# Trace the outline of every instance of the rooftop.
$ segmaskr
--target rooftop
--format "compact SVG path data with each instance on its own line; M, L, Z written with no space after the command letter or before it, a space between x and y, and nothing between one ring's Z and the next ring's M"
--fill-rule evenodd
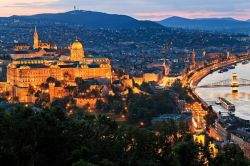
M97 58L95 59L102 58L106 58L104 56L100 55L86 55L86 58Z

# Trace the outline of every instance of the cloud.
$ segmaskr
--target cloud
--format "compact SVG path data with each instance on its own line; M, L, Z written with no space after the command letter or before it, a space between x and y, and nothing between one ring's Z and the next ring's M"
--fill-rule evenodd
M167 17L176 15L186 17L234 17L240 19L250 19L250 0L121 0L123 1L115 0L0 0L0 16L12 15L10 11L6 11L6 7L12 10L13 14L35 13L58 12L72 10L75 4L79 9L85 10L98 11L110 13L124 14L129 15L135 17L139 19L149 19L158 20Z
M35 5L43 5L48 4L53 2L57 2L55 1L59 2L61 0L27 0L29 1L21 0L1 0L1 2L0 6L2 7L11 6L16 7L14 6L19 7L21 6L22 7L26 5L28 6Z
M188 18L212 18L217 17L221 18L226 17L233 17L239 19L245 20L250 18L250 16L245 14L248 12L246 11L247 12L241 11L242 12L222 11L195 11L191 12L187 11L171 10L173 11L168 11L152 12L146 13L148 12L137 13L133 13L134 17L146 20L151 20L158 21L172 16L176 16Z
M11 0L1 0L0 7L0 16L4 16L19 15L29 15L37 13L52 13L60 11L59 9L49 8L51 7L45 6L48 5L51 3L59 0L31 0L27 1L21 0L15 0L9 1Z

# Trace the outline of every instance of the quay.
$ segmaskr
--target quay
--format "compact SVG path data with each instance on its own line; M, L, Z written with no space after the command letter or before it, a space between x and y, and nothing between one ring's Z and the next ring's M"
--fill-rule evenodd
M230 141L238 144L244 152L247 157L250 157L250 148L246 148L245 145L249 145L249 140L244 140L240 135L244 131L239 131L237 130L232 132L226 129L228 128L221 123L221 119L216 120L215 126L214 127L210 127L209 131L205 131L206 122L204 119L204 117L209 109L211 110L213 108L205 102L195 91L199 82L205 77L212 72L216 71L222 68L238 63L243 62L250 59L250 54L246 54L248 55L243 55L239 56L236 58L221 62L212 64L205 66L200 67L190 71L184 75L182 81L183 85L189 88L190 90L190 96L196 101L194 105L200 105L199 109L197 109L197 106L191 106L191 110L193 115L193 119L197 120L196 121L196 126L200 127L195 129L198 130L203 130L203 133L207 133L210 137L214 138L220 144L222 144ZM247 122L241 119L234 116L231 116L231 121L236 121L236 124L233 124L239 126L243 124L249 124L249 122Z

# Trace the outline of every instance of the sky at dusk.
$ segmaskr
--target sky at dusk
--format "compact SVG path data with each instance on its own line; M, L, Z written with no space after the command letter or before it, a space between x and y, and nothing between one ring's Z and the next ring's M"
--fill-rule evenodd
M243 20L250 19L250 0L122 0L56 0L0 0L0 16L21 15L28 15L40 13L49 13L62 12L66 11L73 10L75 4L78 9L85 10L105 12L107 13L122 14L128 15L138 19L147 20L160 20L172 16L178 16L190 18L213 17L231 17Z

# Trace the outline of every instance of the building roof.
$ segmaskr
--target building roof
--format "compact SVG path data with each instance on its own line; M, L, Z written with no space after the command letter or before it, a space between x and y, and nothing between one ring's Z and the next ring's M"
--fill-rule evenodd
M43 64L27 64L29 65L25 64L20 64L16 66L18 67L16 68L19 68L23 66L27 66L31 68L47 68L49 67Z
M75 50L79 50L83 49L83 46L81 42L77 40L74 42L73 43L71 47L71 49Z
M42 57L34 57L32 58L21 58L14 60L17 61L24 61L37 60L44 60L44 58Z
M97 59L102 58L106 58L104 56L100 55L87 55L84 57L89 58L93 58Z
M91 62L93 63L88 64L88 67L93 68L99 67L101 66L97 63L95 62Z

